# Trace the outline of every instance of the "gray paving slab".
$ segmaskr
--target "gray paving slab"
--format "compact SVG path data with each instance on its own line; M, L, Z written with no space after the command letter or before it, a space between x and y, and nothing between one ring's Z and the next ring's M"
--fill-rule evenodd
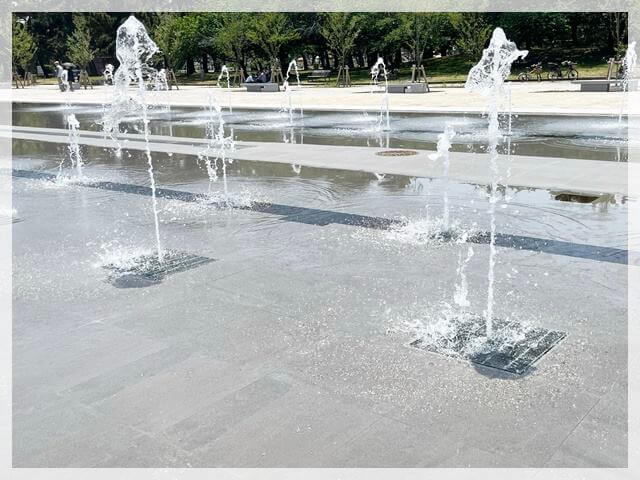
M380 418L374 414L337 401L323 391L296 381L294 386L276 402L272 402L256 413L245 418L230 431L222 435L200 452L193 466L246 467L327 467L336 465L334 454L349 439Z
M626 449L626 339L627 265L499 247L496 315L512 314L533 324L567 331L569 336L540 360L528 374L518 377L480 368L463 361L409 348L410 333L396 329L405 322L438 314L442 300L451 302L459 253L469 245L429 245L407 242L387 232L335 224L319 225L287 221L267 212L214 210L161 200L161 232L164 245L217 260L171 276L147 288L115 288L100 265L102 252L153 248L153 224L148 197L113 191L97 191L75 186L51 188L35 180L15 179L14 204L24 221L14 224L14 448L14 464L22 466L378 466L506 466L581 465L622 464L627 460L615 452ZM379 183L345 172L347 191L331 189L338 179L326 170L299 177L285 177L250 183L283 204L370 215L421 215L427 200L397 180ZM500 211L499 230L565 241L626 248L626 205L617 204L602 212L590 206L554 202L545 192L516 192L514 204ZM488 245L478 244L467 271L472 309L481 312L485 304ZM458 218L487 224L483 192L454 185L451 196ZM164 173L163 184L196 192L207 188L199 170L172 174L174 166ZM131 169L119 180L143 184L146 171L133 155ZM430 183L432 214L441 210L439 183ZM250 177L250 172L238 170L233 185ZM92 165L87 174L98 174L100 165Z
M221 399L208 405L202 410L170 427L164 432L166 436L183 449L191 452L202 449L223 435L234 430L239 423L266 408L275 402L279 402L295 385L283 378L276 375L267 375L233 392Z
M366 147L352 147L323 145L287 144L271 142L238 142L238 151L229 156L238 160L301 165L307 167L362 171L395 175L441 177L443 170L442 162L428 159L429 151L421 151L410 157L380 157L375 154L385 149ZM638 177L640 170L633 164L587 160L577 160L527 156L523 155L513 156L501 155L497 161L500 172L510 172L508 183L513 186L563 190L586 193L603 193L626 194L628 182ZM491 182L488 155L470 153L450 152L450 178L454 181L487 185ZM68 143L68 134L62 129L57 135L51 133L52 129L45 129L46 135L33 127L18 127L16 131L0 130L0 135L10 135L14 138L44 142ZM152 135L150 147L155 152L197 155L202 148L202 139L190 139L180 138L179 143L155 142ZM99 136L94 132L82 131L79 140L80 144L114 149L118 145L112 140ZM129 150L143 150L147 147L137 136L123 144Z
M385 417L366 428L361 433L341 447L336 454L336 463L347 468L383 468L394 465L400 468L412 468L439 465L446 460L456 456L463 446L459 439L455 437L441 436L440 431L436 434Z

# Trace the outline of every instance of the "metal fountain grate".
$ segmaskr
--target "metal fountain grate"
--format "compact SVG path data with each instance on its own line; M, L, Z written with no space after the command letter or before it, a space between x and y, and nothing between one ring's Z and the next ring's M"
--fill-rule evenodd
M414 150L384 150L382 151L376 152L376 155L381 156L388 156L392 157L405 156L410 156L417 155L418 152Z
M489 340L485 347L472 354L466 353L466 347L474 342L482 341L486 331L483 320L462 324L454 338L449 339L446 345L425 342L423 338L419 338L411 342L410 346L416 348L453 357L465 359L477 364L520 375L526 372L533 364L567 336L565 332L550 330L540 327L524 327L516 322L509 322L494 318L494 335L495 341ZM518 338L512 342L502 342L502 338Z
M22 218L21 218L17 216L12 216L0 214L0 225L4 225L13 223L17 223L22 221Z
M142 255L136 258L126 266L122 266L114 264L108 264L103 267L110 272L107 279L116 286L123 288L142 287L158 283L168 276L177 273L186 271L216 260L210 258L184 252L172 250L168 250L164 252L162 262L159 261L157 253Z

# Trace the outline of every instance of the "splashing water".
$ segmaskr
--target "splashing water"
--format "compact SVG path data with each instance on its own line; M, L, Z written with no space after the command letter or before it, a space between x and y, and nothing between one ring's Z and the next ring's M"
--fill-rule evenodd
M140 118L145 142L145 154L147 159L149 179L152 193L152 202L158 260L162 262L163 252L161 247L156 189L151 152L149 146L149 111L150 107L146 96L147 85L163 85L157 78L158 72L147 64L155 53L159 51L158 47L148 35L144 25L132 15L117 29L116 46L116 55L120 64L113 77L113 84L111 101L109 105L105 105L103 116L103 129L117 144L117 155L121 155L121 146L117 139L121 122L128 115ZM137 83L137 88L134 92L130 92L129 87Z
M622 96L618 119L618 126L621 126L624 107L627 99L626 91L628 93L630 81L633 76L637 61L636 45L636 41L632 41L628 46L622 65L623 69L622 86Z
M468 245L466 259L462 261L462 251L459 252L457 274L459 281L455 286L454 301L459 307L464 308L468 307L470 304L467 297L468 295L468 284L466 274L466 268L469 262L474 255L474 251L472 247Z
M198 159L204 161L209 179L208 191L208 195L211 195L211 189L213 182L217 180L217 158L214 157L214 163L211 162L212 153L215 148L217 135L217 125L219 125L222 120L221 108L215 103L215 100L212 95L209 95L209 99L206 118L205 129L208 140L206 147L198 153Z
M372 78L376 84L381 70L385 81L385 88L382 103L380 109L380 113L378 125L379 130L388 131L390 130L389 107L388 79L386 67L383 59L379 57L371 70ZM382 126L385 119L386 115L386 123L384 127Z
M484 50L481 60L470 70L465 86L468 91L477 92L488 98L488 149L492 178L490 188L489 208L490 220L490 249L488 279L487 307L485 311L486 329L487 337L493 333L494 278L494 271L497 253L495 245L496 222L495 217L495 207L498 200L497 192L498 188L499 174L497 161L498 157L497 147L500 136L500 130L498 118L498 106L500 98L504 96L504 82L510 72L511 65L517 58L524 58L529 52L525 50L518 50L514 42L507 40L504 31L499 27L494 30L488 48Z
M198 159L204 160L209 178L209 183L208 196L212 195L211 189L213 182L217 181L218 177L217 171L218 167L218 160L220 160L223 176L224 200L228 202L228 192L226 168L227 162L232 163L233 159L227 158L227 154L235 151L235 143L232 135L228 137L225 136L224 127L225 124L222 113L222 109L216 101L215 94L209 91L208 101L206 129L208 140L206 147L202 151L198 153ZM213 164L211 159L213 156Z
M447 125L443 133L438 135L437 150L436 154L430 154L429 158L434 161L440 158L443 159L444 168L443 175L445 184L443 190L443 227L447 232L449 229L449 205L448 196L449 174L449 161L451 142L456 133L451 125Z
M67 117L67 122L69 133L69 144L68 146L69 156L72 165L76 170L77 175L80 179L82 176L82 165L83 165L79 142L79 129L80 125L74 114L69 114Z
M231 94L230 74L227 65L222 65L220 73L217 80L217 85L221 87L220 82L222 77L226 75L227 88L228 103L229 113L233 113L232 109Z
M160 69L155 76L154 81L154 91L169 91L167 76L166 78L166 73L165 69Z
M286 109L289 115L289 125L292 126L293 124L293 117L292 94L292 90L289 81L290 74L292 69L295 71L296 79L298 88L300 88L300 82L298 69L296 60L294 59L289 63L285 78L283 85L284 90L287 94L288 106ZM301 105L300 110L300 114L302 118L303 115L303 110Z

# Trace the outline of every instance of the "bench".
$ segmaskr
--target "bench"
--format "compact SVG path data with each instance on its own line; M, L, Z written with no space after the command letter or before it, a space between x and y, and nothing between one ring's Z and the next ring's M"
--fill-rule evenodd
M247 92L279 92L279 84L271 82L269 83L260 83L256 82L254 83L243 83L242 86L246 88Z
M408 83L406 84L390 84L388 87L388 93L406 93L410 94L423 93L427 92L427 83Z
M603 92L621 91L623 83L621 79L612 79L608 80L604 79L600 79L596 80L576 80L571 83L580 85L580 91ZM631 79L628 84L628 90L633 91L638 89L638 79Z
M307 77L308 82L309 81L322 80L328 81L330 78L331 74L331 70L313 70Z

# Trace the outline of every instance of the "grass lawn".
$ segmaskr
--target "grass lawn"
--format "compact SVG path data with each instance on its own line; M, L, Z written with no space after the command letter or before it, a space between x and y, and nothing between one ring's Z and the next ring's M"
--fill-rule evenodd
M469 70L476 61L462 55L427 59L424 65L430 83L459 83L465 81ZM579 78L605 78L608 70L608 65L601 54L585 51L567 51L561 59L570 59L577 63L576 69L579 73ZM218 73L208 73L203 80L198 73L188 77L178 74L178 82L182 85L211 85L217 83ZM355 68L349 71L353 85L368 85L370 81L369 68ZM529 54L533 61L543 61L543 79L546 80L547 66L546 58L558 60L557 55L542 51L536 51ZM390 79L391 83L410 81L411 76L411 65L406 64ZM321 87L325 86L333 88L336 84L336 72L333 72L329 81L316 81L311 84ZM514 65L509 80L515 80L517 76L524 68ZM40 78L37 83L44 84L53 84L57 83L55 78ZM306 83L307 77L312 71L300 71L300 80ZM91 77L95 83L102 83L102 76Z

